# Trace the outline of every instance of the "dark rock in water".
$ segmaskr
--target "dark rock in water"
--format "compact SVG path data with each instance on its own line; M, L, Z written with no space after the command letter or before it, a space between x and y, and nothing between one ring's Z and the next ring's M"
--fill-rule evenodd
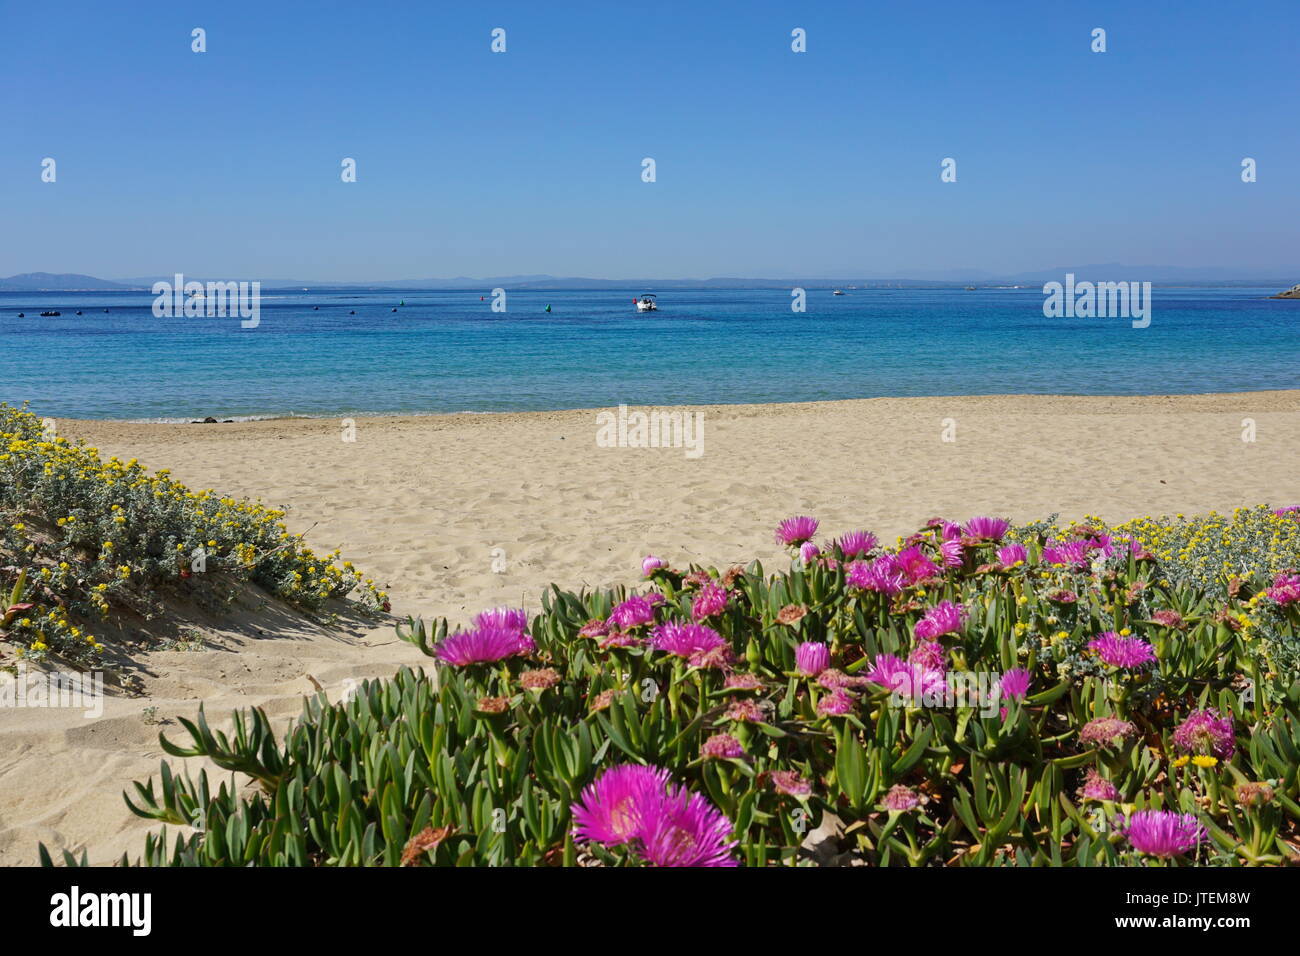
M354 315L356 314L355 310L353 310L349 313L352 315Z
M83 314L81 310L78 310L74 313L79 316Z
M190 423L199 424L218 423L218 420L213 417L208 417L202 420L195 420Z
M232 423L235 421L232 419L226 419L228 420L223 420L223 423Z
M109 309L108 310L107 308L102 311L106 314L109 313Z
M313 308L314 311L319 311L319 307L318 306Z
M25 317L25 313L20 312L19 314L18 312L18 317Z
M396 307L391 310L394 314L395 313L398 311Z
M61 312L57 311L45 311L41 313L41 317L56 317L61 316Z

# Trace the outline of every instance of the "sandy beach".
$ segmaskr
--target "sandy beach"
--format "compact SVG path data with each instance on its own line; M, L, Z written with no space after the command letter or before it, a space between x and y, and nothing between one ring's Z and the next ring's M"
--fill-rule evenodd
M699 407L703 424L703 454L690 458L682 448L598 447L597 410L485 415L356 418L354 434L338 419L171 425L59 420L59 433L153 468L168 468L186 484L287 507L289 527L322 551L337 547L390 591L394 614L444 615L460 623L482 608L503 604L538 608L539 594L551 580L573 589L635 583L642 555L654 553L677 565L786 561L770 536L776 521L791 514L815 515L827 536L862 527L892 539L934 516L1002 515L1017 520L1091 514L1116 521L1144 514L1224 511L1239 505L1300 503L1300 391L1132 398L1031 396L883 399L806 404ZM120 795L132 780L157 772L159 729L175 736L179 725L146 723L143 709L156 706L158 719L192 715L202 700L215 724L237 706L263 705L280 718L294 715L317 681L335 698L348 678L383 675L422 658L385 627L339 632L303 625L258 634L255 613L243 626L212 635L220 649L150 653L145 698L110 697L103 721L55 711L8 711L0 726L0 864L33 863L37 842L88 850L93 863L137 852L145 823L129 814Z

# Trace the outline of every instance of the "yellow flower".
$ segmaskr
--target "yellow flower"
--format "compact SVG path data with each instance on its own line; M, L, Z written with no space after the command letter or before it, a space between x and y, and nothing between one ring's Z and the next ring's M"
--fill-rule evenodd
M1219 760L1213 756L1203 755L1197 755L1191 758L1192 763L1199 767L1207 768L1216 766ZM1185 761L1187 758L1181 758Z
M1171 762L1171 767L1180 768L1184 766L1189 762L1189 758L1186 756L1182 756L1175 759Z

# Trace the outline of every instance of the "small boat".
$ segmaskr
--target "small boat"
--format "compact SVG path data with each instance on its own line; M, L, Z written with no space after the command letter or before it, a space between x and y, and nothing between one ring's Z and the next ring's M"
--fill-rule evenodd
M839 289L835 289L832 294L835 296L842 296L846 294L846 293Z
M976 287L974 286L965 286L964 289L966 291L976 291Z
M638 312L642 312L657 311L657 304L655 294L643 294L642 296L633 300L636 308Z

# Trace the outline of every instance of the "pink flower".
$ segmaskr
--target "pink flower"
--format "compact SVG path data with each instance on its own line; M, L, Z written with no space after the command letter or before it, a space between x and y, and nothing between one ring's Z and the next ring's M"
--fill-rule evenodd
M913 546L899 552L895 558L907 584L911 585L932 578L939 576L940 570L938 566L917 547Z
M901 592L903 588L904 580L902 571L893 555L884 555L872 562L856 561L849 566L845 582L851 587L861 590L869 590L892 596Z
M836 543L845 558L850 559L865 555L878 545L878 541L875 535L865 531L852 531L840 538Z
M1027 696L1032 680L1030 673L1026 669L1014 668L1003 673L999 680L999 684L1002 698L1022 700Z
M999 563L1005 568L1010 568L1019 563L1028 563L1028 553L1024 544L1014 543L999 548L996 553Z
M965 614L963 606L945 600L929 609L913 629L917 640L928 640L948 634L959 632L963 628Z
M1281 573L1276 576L1272 586L1267 593L1269 598L1280 605L1288 605L1300 602L1300 575Z
M701 588L692 605L692 617L698 621L720 614L726 609L729 601L729 592L714 581L710 581Z
M634 595L628 598L614 608L610 615L609 621L620 629L627 630L637 626L653 623L655 606L664 600L663 596L656 592L646 596Z
M963 563L964 550L960 539L952 539L941 542L939 549L944 568L950 568L960 567Z
M578 637L588 638L605 637L609 632L609 622L597 619L593 619L585 624L578 632Z
M781 521L775 531L775 539L777 544L788 546L798 546L811 539L816 533L819 523L815 518L804 516L795 516Z
M751 700L732 701L725 715L728 720L747 723L760 723L764 722L762 711L758 704Z
M1010 527L1010 521L1001 518L983 517L974 517L967 522L964 529L966 534L972 538L988 541L998 541L1002 539Z
M881 804L882 808L888 811L906 812L916 808L920 805L920 798L914 790L902 784L896 784L883 796Z
M873 669L865 675L867 680L891 691L906 697L917 697L929 694L940 694L946 692L947 684L945 672L902 661L894 655L882 654L876 656Z
M1208 708L1191 713L1174 732L1173 741L1176 748L1185 754L1213 756L1225 761L1231 759L1235 751L1235 735L1232 718L1221 717L1216 709Z
M820 553L820 550L814 542L806 541L800 547L800 561L806 565L811 564L817 557Z
M1068 542L1050 542L1042 549L1042 559L1044 563L1066 565L1075 570L1087 570L1091 564L1088 545L1082 541L1070 541Z
M649 577L655 570L666 567L666 562L656 556L648 555L642 560L642 570L644 576Z
M815 677L830 666L830 654L827 645L820 642L803 642L796 649L795 657L797 670L809 677Z
M702 746L701 754L706 758L721 759L739 759L745 756L744 748L734 736L726 733L718 733L709 737Z
M732 673L727 676L724 682L724 687L731 690L760 690L765 686L761 679L751 673Z
M1080 731L1080 742L1087 744L1112 748L1118 748L1122 741L1136 735L1137 729L1135 725L1122 719L1111 717L1101 717L1089 721Z
M856 705L853 697L843 690L837 689L817 702L816 712L822 716L838 716L851 713Z
M487 663L526 653L533 649L533 643L530 637L513 628L496 625L477 627L469 631L456 632L434 646L433 650L436 657L446 663L458 667L478 663Z
M1080 791L1080 796L1084 799L1115 802L1119 799L1119 793L1114 784L1102 777L1095 768L1089 768L1086 775L1085 781Z
M782 770L771 773L771 781L773 785L779 792L796 797L802 797L811 794L812 790L811 785L795 771Z
M673 623L666 623L653 628L650 644L653 648L684 658L690 658L697 653L709 651L727 646L727 642L714 630L706 626L697 624L685 625Z
M1086 646L1096 652L1103 662L1110 666L1125 669L1134 669L1156 661L1153 649L1150 644L1138 638L1122 637L1114 632L1102 632Z
M1136 812L1130 816L1124 826L1124 832L1131 845L1140 852L1164 858L1169 858L1187 853L1206 838L1206 831L1194 815L1160 810L1145 810Z
M919 642L909 654L908 659L909 663L920 665L924 669L933 671L946 672L946 652L940 642Z

